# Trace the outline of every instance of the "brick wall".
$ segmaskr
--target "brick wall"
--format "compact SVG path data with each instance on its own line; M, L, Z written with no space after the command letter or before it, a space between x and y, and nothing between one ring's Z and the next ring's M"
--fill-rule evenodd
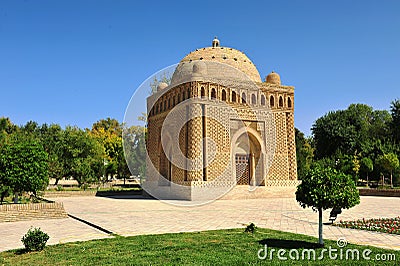
M400 197L400 189L359 189L359 192L361 196L378 196L395 197Z
M71 197L90 196L95 196L97 192L98 191L91 190L87 190L89 191L46 191L44 195L44 198L49 198L66 197Z
M65 211L62 203L35 203L31 204L14 204L0 205L0 222L10 222L30 220L43 219L55 219L66 218L67 214Z

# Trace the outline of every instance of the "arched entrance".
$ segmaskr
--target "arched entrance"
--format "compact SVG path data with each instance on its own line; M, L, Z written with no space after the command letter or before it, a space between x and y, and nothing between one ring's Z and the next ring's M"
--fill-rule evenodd
M233 167L233 174L236 180L236 185L259 185L264 183L264 162L263 164L264 157L263 153L264 149L259 135L257 131L248 128L236 133L233 139L232 155Z

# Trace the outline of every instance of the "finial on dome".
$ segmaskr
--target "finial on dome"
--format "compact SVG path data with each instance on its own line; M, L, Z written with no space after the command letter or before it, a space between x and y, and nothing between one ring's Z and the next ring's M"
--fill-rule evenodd
M217 38L216 35L212 42L212 47L219 47L220 46L220 42Z

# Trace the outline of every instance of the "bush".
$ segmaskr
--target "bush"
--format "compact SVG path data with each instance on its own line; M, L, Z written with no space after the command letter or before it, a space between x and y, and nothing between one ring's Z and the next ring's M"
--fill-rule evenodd
M21 241L22 241L27 251L39 251L43 250L49 238L49 235L41 230L40 228L30 228L27 233L23 236Z

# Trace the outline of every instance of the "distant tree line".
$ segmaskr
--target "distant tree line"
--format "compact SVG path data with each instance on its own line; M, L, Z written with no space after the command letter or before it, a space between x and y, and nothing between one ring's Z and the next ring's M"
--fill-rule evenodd
M363 104L352 104L345 110L332 111L317 119L311 128L312 132L312 137L305 137L303 133L296 129L296 146L298 170L299 179L305 176L312 166L316 164L323 167L329 167L349 175L353 176L355 182L359 182L361 179L365 182L371 182L378 183L382 185L400 186L400 169L399 165L400 151L400 100L393 100L390 106L390 112L385 110L375 110L370 106Z
M139 126L126 127L115 119L107 118L94 123L91 129L81 129L75 126L68 126L64 128L57 124L45 124L39 125L35 122L31 121L21 126L14 125L9 118L0 118L0 197L1 203L9 194L13 194L16 203L21 192L31 192L34 196L39 191L44 190L48 185L50 178L55 179L56 186L61 178L72 178L76 180L80 187L87 188L90 184L107 180L108 177L124 178L130 176L130 172L124 156L123 141L124 134L126 151L129 155L129 165L134 175L144 175L145 167L145 149L144 128Z

